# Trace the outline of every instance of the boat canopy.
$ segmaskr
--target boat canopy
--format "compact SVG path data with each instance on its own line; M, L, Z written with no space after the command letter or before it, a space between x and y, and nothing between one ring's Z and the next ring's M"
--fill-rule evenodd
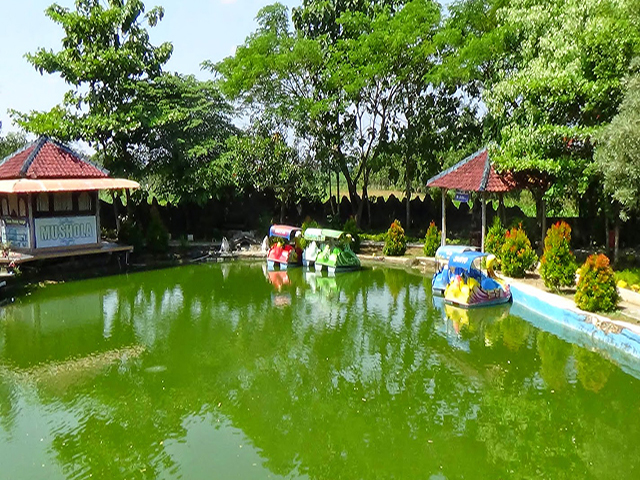
M323 241L327 239L338 239L343 236L345 232L339 230L329 229L311 228L307 228L304 233L304 238L311 241Z
M324 239L323 230L320 228L307 228L304 232L304 237L306 240L313 241L323 241Z
M343 231L330 229L322 229L322 233L325 238L328 239L339 239L344 233Z
M483 252L471 251L459 253L451 256L448 264L449 268L459 268L467 271L471 269L473 262L479 258L487 257L489 254Z
M283 225L272 225L269 231L269 236L274 237L279 237L291 241L301 232L301 228L291 226Z
M476 251L476 247L461 245L446 245L438 248L435 255L435 259L448 261L452 255L459 254L465 252L472 252Z

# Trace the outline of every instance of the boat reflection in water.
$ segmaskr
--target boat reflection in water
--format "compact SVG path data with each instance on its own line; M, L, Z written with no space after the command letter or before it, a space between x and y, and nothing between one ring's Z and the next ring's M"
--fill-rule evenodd
M276 290L272 295L274 305L290 305L293 297L307 296L332 299L338 299L342 293L349 295L360 289L358 284L360 277L357 272L333 272L295 269L281 270L276 270L265 265L263 269L266 277Z
M440 322L437 322L437 328L440 334L446 337L448 341L451 345L464 350L469 351L469 340L476 339L480 336L484 336L483 343L488 346L491 342L491 335L485 331L493 324L497 323L509 316L512 303L509 303L473 309L469 309L447 304L443 298L435 296L431 298L433 305L439 313Z

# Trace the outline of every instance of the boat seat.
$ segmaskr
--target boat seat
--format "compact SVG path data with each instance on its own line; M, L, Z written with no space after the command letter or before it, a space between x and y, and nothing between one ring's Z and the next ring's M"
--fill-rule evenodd
M481 284L481 288L486 291L494 290L498 288L502 288L500 284L495 280L493 278L485 277L482 280Z

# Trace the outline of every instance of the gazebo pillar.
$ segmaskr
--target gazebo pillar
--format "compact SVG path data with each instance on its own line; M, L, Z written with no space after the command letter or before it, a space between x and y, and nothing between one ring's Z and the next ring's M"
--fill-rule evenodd
M443 188L441 189L442 195L442 218L441 239L441 246L444 246L446 243L446 190L447 189Z
M485 252L485 246L486 224L486 192L482 190L481 195L481 204L482 216L481 239L481 252Z

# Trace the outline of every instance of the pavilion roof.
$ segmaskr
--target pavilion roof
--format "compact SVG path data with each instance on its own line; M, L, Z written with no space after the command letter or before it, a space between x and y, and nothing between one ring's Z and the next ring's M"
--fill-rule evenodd
M426 187L437 187L441 188L480 192L481 191L498 193L511 191L517 187L510 175L496 172L490 160L486 147L474 153L453 166L428 180Z
M108 178L108 171L92 162L74 151L70 147L43 135L37 140L0 161L0 180L25 178L30 179L85 179Z

